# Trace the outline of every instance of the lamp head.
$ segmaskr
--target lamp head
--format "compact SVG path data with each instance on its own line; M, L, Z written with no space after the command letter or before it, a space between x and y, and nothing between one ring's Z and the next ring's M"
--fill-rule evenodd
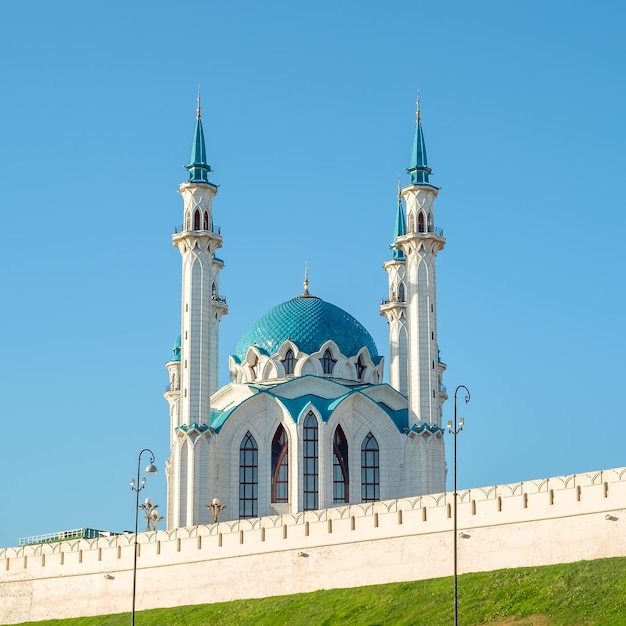
M459 427L462 429L464 425L464 419L462 416L459 420Z
M452 421L450 420L449 419L447 423L447 427L450 431L452 428Z
M218 498L214 498L212 501L212 504L218 506L220 505L220 500Z
M156 474L158 471L157 467L153 464L151 463L146 467L145 472L149 474Z

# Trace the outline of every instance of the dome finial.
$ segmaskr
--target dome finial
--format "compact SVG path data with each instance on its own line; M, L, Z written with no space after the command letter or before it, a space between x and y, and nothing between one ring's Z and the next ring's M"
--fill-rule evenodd
M416 109L416 122L419 123L421 122L420 101L420 93L419 88L417 92Z
M197 120L201 120L201 100L200 85L198 85L197 104Z
M305 265L304 284L304 291L302 295L306 297L310 295L309 291L308 266L308 261L305 261Z

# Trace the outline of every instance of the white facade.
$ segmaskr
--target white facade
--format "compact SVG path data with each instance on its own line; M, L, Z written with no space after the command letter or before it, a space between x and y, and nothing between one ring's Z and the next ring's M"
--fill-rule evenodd
M452 492L229 522L138 534L137 610L243 599L449 576L453 573L453 545ZM609 470L459 491L458 524L458 572L464 573L626 556L626 467ZM131 606L134 534L0 549L0 614L4 623L128 612Z

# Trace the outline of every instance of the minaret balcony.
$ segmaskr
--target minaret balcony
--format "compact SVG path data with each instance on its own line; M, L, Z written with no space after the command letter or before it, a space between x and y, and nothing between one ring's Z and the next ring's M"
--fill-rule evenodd
M422 235L434 235L443 238L444 236L444 229L436 227L432 225L418 224L417 230L413 231L408 230L407 234Z
M221 227L213 226L209 229L185 229L183 224L175 226L174 235L190 232L194 232L200 235L208 233L221 236Z

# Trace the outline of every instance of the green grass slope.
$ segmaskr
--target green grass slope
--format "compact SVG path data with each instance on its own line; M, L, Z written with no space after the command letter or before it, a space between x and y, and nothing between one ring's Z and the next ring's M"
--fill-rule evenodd
M459 577L459 626L475 626L484 624L506 626L626 626L626 558L612 558L551 566L501 570L486 573L466 574ZM347 589L328 590L288 596L143 611L136 614L136 626L182 626L192 625L243 626L298 626L353 625L357 626L394 625L449 625L453 623L453 585L451 577L431 580ZM31 622L26 624L40 626L126 626L130 621L130 613L117 615Z

